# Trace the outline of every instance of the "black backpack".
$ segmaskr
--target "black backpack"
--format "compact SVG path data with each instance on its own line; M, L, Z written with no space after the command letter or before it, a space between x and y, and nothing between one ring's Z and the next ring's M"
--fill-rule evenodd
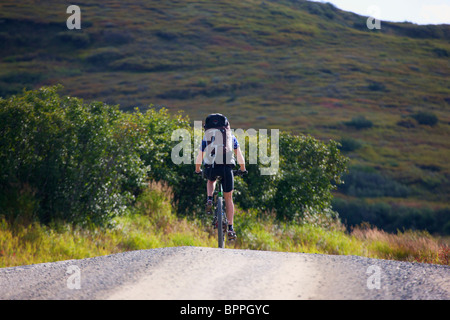
M215 114L211 114L206 118L204 127L205 131L205 135L207 146L212 145L213 148L210 155L208 154L205 156L209 157L209 163L205 158L205 164L209 165L220 164L225 164L233 166L235 165L233 154L233 144L231 131L229 123L227 118L221 114L217 113ZM223 144L221 145L214 145L213 141L220 141L215 139L219 134L221 135ZM215 154L217 149L218 155ZM220 153L223 153L221 158Z

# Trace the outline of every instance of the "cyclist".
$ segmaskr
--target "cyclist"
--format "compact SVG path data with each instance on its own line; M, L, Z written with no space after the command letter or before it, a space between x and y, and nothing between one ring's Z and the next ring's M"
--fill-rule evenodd
M232 195L234 187L234 183L233 168L236 163L234 157L236 157L242 173L246 173L245 161L238 142L235 136L230 133L229 137L231 137L232 141L230 141L234 152L231 153L231 157L227 157L226 161L222 161L222 163L212 162L208 163L205 160L205 152L210 152L210 150L217 150L217 148L213 148L207 149L208 145L214 142L214 137L211 138L203 137L202 144L199 150L195 165L195 173L202 174L201 165L204 161L204 174L207 179L207 193L206 210L208 214L212 214L213 194L215 189L217 177L222 177L223 191L225 202L228 225L227 234L229 240L236 240L236 234L233 227L234 209L234 205ZM215 123L218 119L218 127L230 129L230 125L227 118L221 114L211 114L206 119L204 129L212 128L208 124L212 118ZM207 157L211 157L211 154L206 154ZM222 145L228 142L223 141Z

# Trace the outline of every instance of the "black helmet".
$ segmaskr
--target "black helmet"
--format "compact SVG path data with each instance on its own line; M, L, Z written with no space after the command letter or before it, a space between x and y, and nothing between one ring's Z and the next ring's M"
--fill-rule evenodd
M219 113L214 113L216 114L211 114L206 117L205 122L204 129L216 128L221 127L225 127L229 126L229 124L228 120L224 115Z

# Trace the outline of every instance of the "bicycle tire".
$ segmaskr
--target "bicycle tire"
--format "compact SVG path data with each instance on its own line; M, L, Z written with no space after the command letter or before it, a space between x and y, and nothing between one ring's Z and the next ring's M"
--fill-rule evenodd
M217 225L218 235L218 247L220 248L224 248L224 241L223 222L223 216L222 218L223 212L223 206L222 201L224 201L220 198L219 197L217 204L217 219L218 227Z

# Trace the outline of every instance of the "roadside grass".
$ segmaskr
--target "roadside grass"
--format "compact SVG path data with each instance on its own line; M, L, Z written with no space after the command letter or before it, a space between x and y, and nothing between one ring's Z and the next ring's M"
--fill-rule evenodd
M164 247L183 246L216 247L217 240L210 224L210 218L202 217L189 218L176 216L172 207L170 190L162 184L153 184L139 197L135 206L125 215L115 220L115 225L109 228L90 227L84 229L66 224L58 223L48 226L37 223L8 222L4 217L0 218L0 267L8 267L74 259L80 259L129 251ZM236 229L238 233L238 241L228 247L243 249L341 255L353 255L384 259L450 265L450 254L449 245L425 232L417 231L408 231L390 234L369 226L362 226L347 232L341 223L328 219L320 220L306 219L299 223L278 221L271 213L262 215L252 211L246 211L236 208Z
M413 231L409 230L404 232L399 232L396 234L391 234L373 227L362 226L352 231L352 235L364 243L369 255L378 258L394 260L420 262L437 264L450 265L450 253L449 246L432 237L429 233L421 231Z
M332 9L325 4L310 4L304 1L189 1L147 2L110 0L107 5L90 3L83 12L83 29L76 33L61 32L59 6L50 1L37 6L30 2L18 6L15 0L3 0L0 18L7 19L0 37L9 42L1 48L4 57L0 62L0 97L21 92L23 87L29 88L51 83L62 83L68 95L120 105L127 110L150 105L165 106L175 113L183 109L193 120L203 119L214 105L217 112L227 113L235 128L277 128L311 134L326 140L344 135L361 141L363 145L352 153L355 162L372 166L396 179L417 184L417 194L411 196L417 201L429 196L428 190L436 185L442 189L448 184L449 165L447 161L449 144L448 86L448 54L450 47L445 37L435 37L431 29L402 24L396 24L396 31L415 30L424 37L412 37L395 31L388 24L382 32L369 32L365 26L357 27L363 19ZM440 121L434 126L423 125L414 120L413 115L425 110L432 111ZM373 127L362 129L342 125L357 116L364 116L373 123ZM440 178L435 177L424 166L439 168ZM437 202L444 201L449 197L447 193L434 196Z

